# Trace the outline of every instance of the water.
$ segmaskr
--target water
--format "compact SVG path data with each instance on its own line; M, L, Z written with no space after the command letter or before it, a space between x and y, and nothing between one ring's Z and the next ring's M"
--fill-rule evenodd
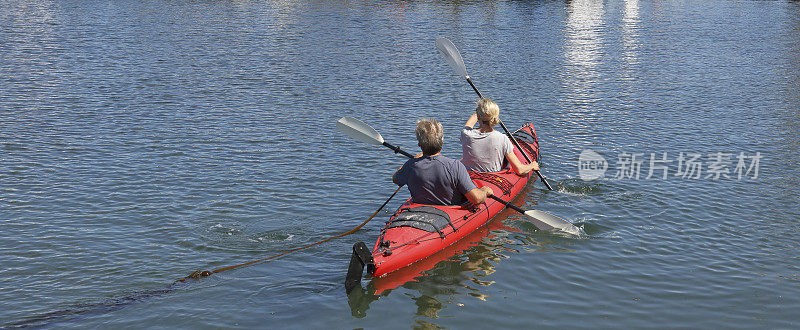
M451 328L612 327L797 328L799 296L797 159L800 155L800 4L789 1L631 1L341 2L288 1L250 2L70 2L4 1L0 13L0 215L0 324L63 327L112 327ZM446 124L445 155L459 156L457 130L473 107L475 95L438 55L433 40L445 35L460 48L470 74L483 94L499 102L506 125L515 128L527 121L535 122L542 143L543 171L557 190L548 191L537 181L520 200L524 208L545 210L582 226L592 238L574 239L542 233L510 212L431 262L393 279L368 282L348 300L342 285L353 241L374 242L380 225L408 194L403 190L374 221L355 234L270 261L171 286L174 281L196 270L211 270L262 258L349 230L365 220L394 190L389 177L404 159L389 150L352 141L334 128L336 119L351 115L372 124L389 142L416 152L412 128L416 118L432 115ZM579 179L578 154L589 148L608 159L606 178L587 182ZM703 174L697 180L676 176L678 154L701 153ZM644 160L639 178L612 179L626 155L636 153ZM731 154L728 177L710 178L708 154ZM738 155L761 155L757 177L733 173ZM668 179L658 170L647 180L651 154L668 156Z

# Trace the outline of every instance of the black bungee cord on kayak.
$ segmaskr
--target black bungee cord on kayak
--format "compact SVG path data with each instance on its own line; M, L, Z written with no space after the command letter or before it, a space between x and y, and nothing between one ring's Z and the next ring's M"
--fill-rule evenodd
M511 190L514 184L499 175L488 172L469 171L470 177L472 178L494 183L505 194L510 194Z

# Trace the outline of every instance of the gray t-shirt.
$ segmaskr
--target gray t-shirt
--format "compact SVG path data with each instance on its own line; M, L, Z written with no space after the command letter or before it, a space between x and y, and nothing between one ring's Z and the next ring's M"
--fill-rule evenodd
M500 171L503 167L505 156L514 151L513 146L509 138L504 134L497 131L493 131L488 133L483 133L478 129L474 129L466 126L462 129L460 138L462 146L463 157L461 162L470 170L484 172L495 172Z
M413 202L422 204L443 205L458 205L467 202L465 194L476 187L463 164L457 160L451 159L441 155L430 157L425 156L408 160L395 175L396 182L400 185L408 185Z

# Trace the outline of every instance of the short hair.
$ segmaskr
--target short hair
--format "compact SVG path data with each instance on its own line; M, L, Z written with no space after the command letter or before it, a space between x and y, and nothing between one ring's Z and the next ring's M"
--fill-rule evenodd
M443 127L436 119L428 118L424 118L417 121L417 126L415 131L419 145L424 155L432 155L441 151L443 144Z
M496 103L489 99L482 98L478 102L476 109L476 113L480 121L488 120L488 124L493 126L499 123L499 107Z

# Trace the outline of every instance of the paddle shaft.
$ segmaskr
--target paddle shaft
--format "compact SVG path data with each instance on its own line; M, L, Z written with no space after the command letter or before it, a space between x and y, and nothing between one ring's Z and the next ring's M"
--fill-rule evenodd
M476 87L472 81L470 77L466 77L467 82L468 82L475 92L478 94L479 98L483 99L482 95L478 89Z
M528 155L525 153L517 141L509 131L502 121L498 118L499 123L501 127L505 132L509 138L516 147L516 148L520 150L522 154L528 163L532 162ZM553 190L549 183L546 179L538 170L533 170L542 181L549 190ZM470 77L467 76L466 79L467 81L480 98L483 99L482 95L476 87L472 81Z
M508 207L522 214L525 214L525 210L522 209L517 206L512 204L510 201L506 201L494 195L490 195L489 197L497 201L502 203Z
M391 149L396 153L400 153L409 158L413 158L413 155L410 154L403 150L398 146L394 146L384 141L382 144L387 147Z

